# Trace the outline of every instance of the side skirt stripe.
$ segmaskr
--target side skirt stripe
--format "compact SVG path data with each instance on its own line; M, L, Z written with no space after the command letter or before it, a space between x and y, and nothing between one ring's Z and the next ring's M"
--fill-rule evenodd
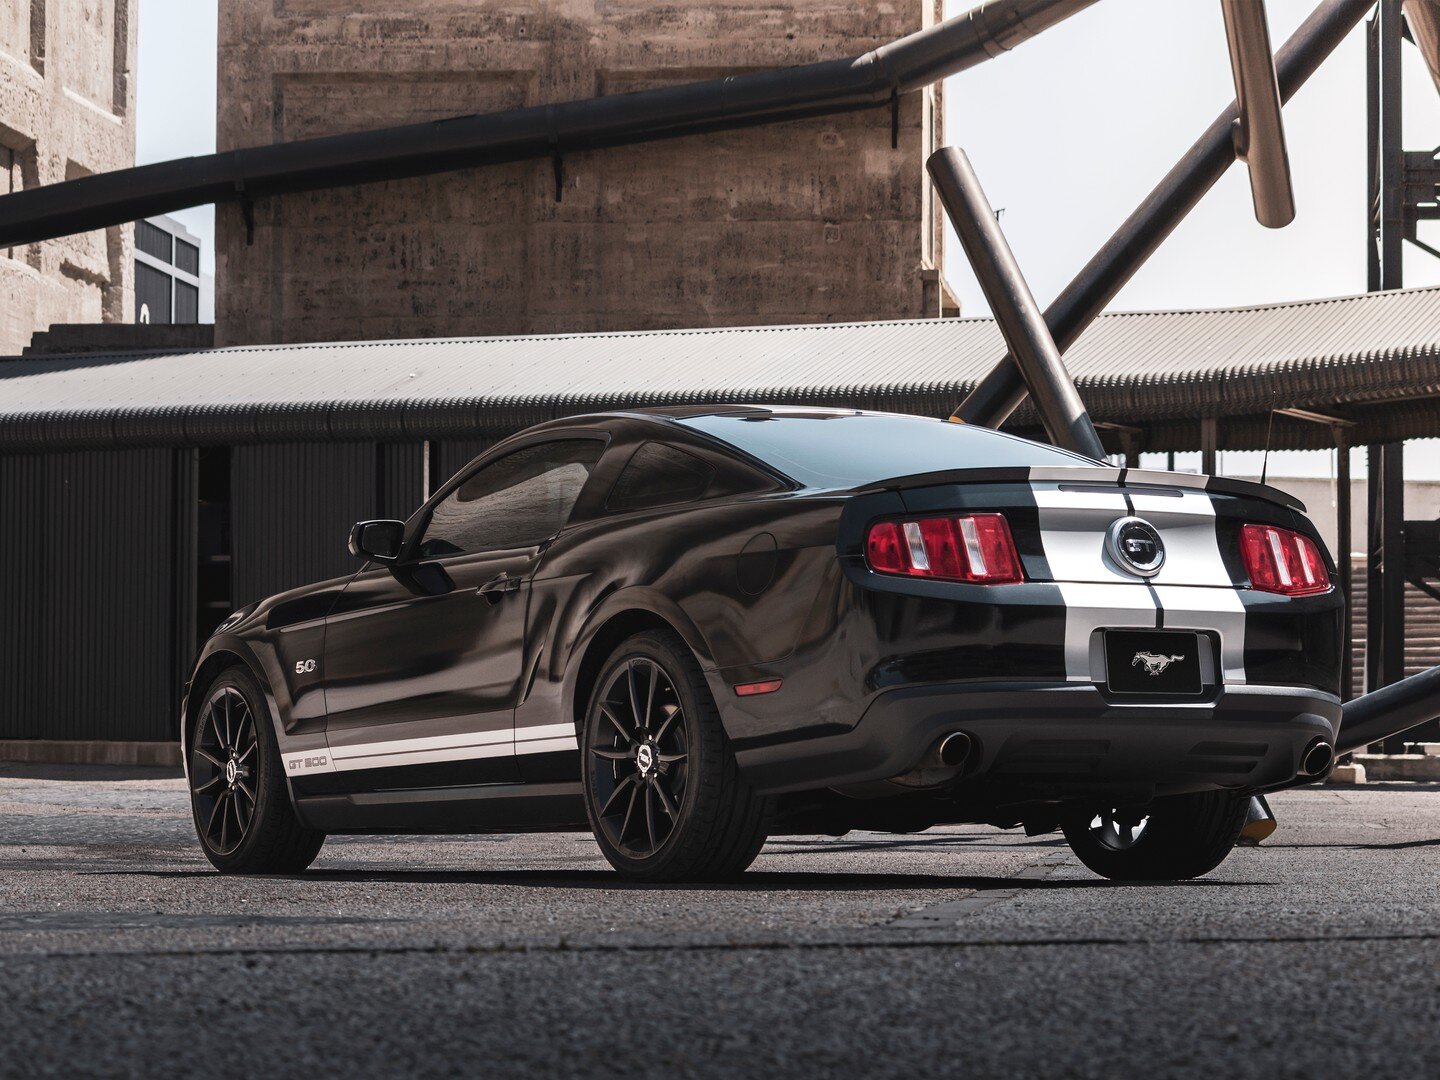
M525 755L578 750L573 724L547 724L514 729L380 742L342 747L339 752L309 751L281 755L289 775L328 773L479 759L515 755Z

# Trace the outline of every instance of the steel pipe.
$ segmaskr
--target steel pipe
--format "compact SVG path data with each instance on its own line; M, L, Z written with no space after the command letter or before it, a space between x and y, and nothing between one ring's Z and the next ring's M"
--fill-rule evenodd
M1095 0L989 0L966 13L856 57L630 93L224 152L97 174L0 197L0 246L35 242L204 204L234 201L532 159L693 134L876 107L1001 54L1091 4Z
M1276 73L1272 56L1264 0L1220 0L1236 92L1237 119L1233 131L1237 158L1248 163L1256 219L1268 228L1285 227L1295 218L1295 205Z
M1066 351L1236 159L1232 130L1239 113L1233 101L1045 311L1045 320L1060 351ZM1373 0L1324 0L1282 47L1275 60L1281 101L1288 101L1373 6ZM987 426L999 426L1023 402L1027 391L1012 356L1005 356L955 410L954 419Z
M1336 742L1336 753L1349 753L1392 736L1400 734L1440 717L1440 667L1433 667L1424 671L1364 695L1344 704L1341 725Z
M1402 7L1413 39L1420 52L1436 86L1440 91L1440 0L1404 0Z
M1006 341L1053 444L1101 460L1105 453L1097 432L995 216L966 153L956 147L944 147L930 156L926 167Z

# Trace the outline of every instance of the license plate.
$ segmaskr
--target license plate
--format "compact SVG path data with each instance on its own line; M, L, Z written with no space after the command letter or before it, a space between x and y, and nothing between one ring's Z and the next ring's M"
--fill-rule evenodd
M1191 632L1165 631L1128 631L1112 630L1105 633L1108 688L1113 692L1128 694L1194 695L1202 694L1200 651L1202 643L1198 634Z

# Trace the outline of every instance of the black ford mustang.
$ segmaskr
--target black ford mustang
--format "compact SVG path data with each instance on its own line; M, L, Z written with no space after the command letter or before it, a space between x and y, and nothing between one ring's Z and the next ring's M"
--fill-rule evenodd
M514 436L470 463L407 521L362 521L349 537L359 573L279 595L232 614L205 645L185 697L182 736L197 829L208 858L224 872L296 872L313 860L327 834L591 829L607 859L624 874L643 880L714 879L742 872L773 833L841 833L854 828L912 831L959 821L1064 833L1081 860L1116 879L1203 875L1222 860L1242 827L1248 798L1326 773L1338 727L1343 601L1331 584L1332 565L1302 507L1279 491L1241 482L1116 468L994 431L916 417L828 410L716 406L613 413L554 421Z

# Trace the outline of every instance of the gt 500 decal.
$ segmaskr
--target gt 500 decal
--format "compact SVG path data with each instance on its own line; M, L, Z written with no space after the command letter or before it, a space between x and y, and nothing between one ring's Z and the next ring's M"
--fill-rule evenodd
M285 754L283 758L287 773L294 774L320 772L334 772L335 768L328 754L323 752L308 751Z

